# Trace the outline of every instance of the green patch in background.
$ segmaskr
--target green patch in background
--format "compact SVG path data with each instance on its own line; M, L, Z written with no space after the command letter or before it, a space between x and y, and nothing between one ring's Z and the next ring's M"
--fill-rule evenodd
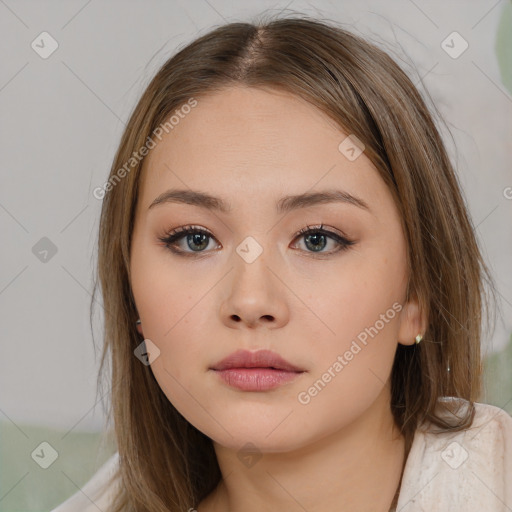
M0 512L47 512L58 506L81 488L116 450L114 443L101 433L68 432L39 426L19 424L19 428L9 421L0 421ZM47 442L59 455L48 468L44 469L34 461L31 455L42 442Z
M500 407L512 415L512 334L507 345L502 351L491 354L484 359L484 378L483 380L484 394L481 401L493 405Z

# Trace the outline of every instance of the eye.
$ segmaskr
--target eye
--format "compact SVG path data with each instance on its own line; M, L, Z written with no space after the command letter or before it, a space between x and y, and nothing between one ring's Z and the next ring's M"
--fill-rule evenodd
M159 238L160 241L164 243L166 247L174 253L185 256L195 256L195 253L202 254L209 245L210 240L214 239L210 232L197 226L188 225L188 226L179 227L169 232L163 237ZM180 247L180 243L179 242L186 237L187 246L193 251L189 252Z
M177 228L158 238L170 251L181 256L192 257L206 253L211 241L216 240L210 232L198 226L187 225L182 227ZM294 240L300 237L304 239L306 248L305 252L310 252L325 256L344 250L355 243L344 236L336 232L324 229L323 224L319 226L308 226L302 229L295 235ZM330 239L335 247L335 249L328 251L323 251ZM181 243L185 238L187 246L190 251L183 248Z
M297 238L303 238L305 242L305 246L312 249L311 252L319 254L321 256L327 256L334 253L348 249L352 244L353 246L355 242L336 232L324 229L322 224L319 226L308 226L300 230L296 237ZM330 251L321 251L326 246L329 239L334 242L335 249Z

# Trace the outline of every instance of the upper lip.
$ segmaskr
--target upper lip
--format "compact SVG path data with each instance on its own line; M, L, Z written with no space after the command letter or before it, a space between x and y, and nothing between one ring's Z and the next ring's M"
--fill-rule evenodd
M260 350L255 352L251 352L247 350L237 350L225 358L220 361L211 368L214 370L224 370L234 368L271 368L288 371L301 372L304 370L293 365L284 359L278 354L269 350Z

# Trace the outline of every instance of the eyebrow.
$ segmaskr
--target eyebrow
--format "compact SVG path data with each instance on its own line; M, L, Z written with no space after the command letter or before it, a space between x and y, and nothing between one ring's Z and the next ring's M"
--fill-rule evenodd
M372 213L367 203L362 199L345 191L329 189L323 191L302 193L302 194L285 196L278 200L276 204L276 210L278 214L287 213L291 211L321 204L336 203L343 203L353 205ZM157 197L150 205L148 210L158 205L169 203L178 203L191 205L214 211L218 211L227 214L232 211L231 206L224 200L204 192L181 189L169 189Z

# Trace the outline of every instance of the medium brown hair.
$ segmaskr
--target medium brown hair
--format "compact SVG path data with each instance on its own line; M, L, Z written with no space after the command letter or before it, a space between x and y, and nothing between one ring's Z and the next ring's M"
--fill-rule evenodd
M459 183L431 113L408 76L385 51L335 24L301 15L248 23L230 23L206 33L172 56L157 72L134 109L124 132L109 175L112 179L159 126L192 98L200 102L202 96L237 85L289 92L309 102L332 118L346 134L353 134L365 144L365 153L386 183L399 210L408 249L409 277L406 300L416 297L429 322L421 344L410 346L398 345L391 375L391 408L396 423L405 438L407 453L417 427L427 419L443 430L459 430L471 425L474 415L473 402L479 398L481 387L480 347L483 300L489 298L483 285L486 280L494 294L492 277L482 257ZM110 415L113 419L120 462L119 475L121 482L114 511L185 511L196 505L218 485L221 475L211 440L187 421L171 404L149 369L134 356L134 350L142 341L134 326L138 316L130 284L130 247L143 160L131 164L131 168L106 191L102 206L98 244L98 274L105 308L104 341L99 377L103 372L108 352L112 363ZM448 396L465 398L471 406L450 422L439 415L438 398Z

